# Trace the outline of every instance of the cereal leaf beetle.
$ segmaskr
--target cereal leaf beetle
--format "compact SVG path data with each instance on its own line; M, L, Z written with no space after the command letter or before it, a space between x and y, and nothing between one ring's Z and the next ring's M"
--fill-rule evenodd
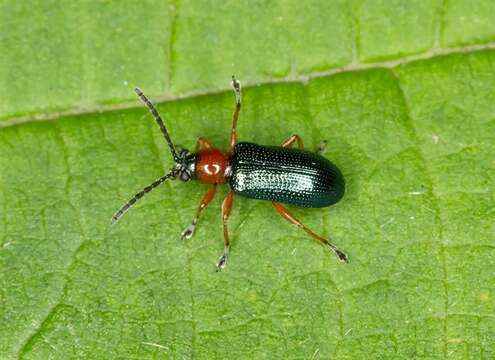
M192 237L202 210L210 203L215 194L217 184L229 183L230 189L222 205L222 212L224 243L224 251L217 263L217 269L221 270L226 266L230 247L228 231L228 221L235 194L249 198L271 201L274 208L283 218L297 226L334 253L341 262L348 262L348 256L333 244L307 227L285 208L282 203L304 207L316 208L329 206L336 203L343 197L345 189L344 179L339 169L332 163L321 155L323 147L316 153L304 150L302 139L297 135L292 135L279 146L264 146L246 142L238 143L236 129L241 107L241 84L232 76L232 85L235 95L235 108L232 118L232 126L230 135L229 150L225 152L213 147L206 138L200 137L197 141L197 151L192 153L185 149L178 151L172 141L160 115L152 103L139 88L135 88L135 92L148 108L162 132L169 147L175 164L170 171L136 194L113 215L111 222L115 224L138 200L168 179L178 179L184 182L194 179L211 186L203 197L192 221L181 234L181 239L188 239ZM291 147L297 142L298 148Z

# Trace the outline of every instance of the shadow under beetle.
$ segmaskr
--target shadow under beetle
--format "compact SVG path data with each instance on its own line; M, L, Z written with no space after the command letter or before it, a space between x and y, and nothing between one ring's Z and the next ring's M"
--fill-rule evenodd
M336 203L344 196L345 184L342 174L335 165L320 155L324 148L322 145L316 153L303 150L303 140L297 135L292 135L279 146L264 146L246 142L237 142L236 128L241 108L241 83L232 76L232 83L236 100L232 121L229 149L226 153L214 147L203 137L198 138L196 152L192 153L184 149L178 152L157 110L139 88L135 88L136 93L148 108L161 130L169 147L175 163L170 171L136 194L113 215L111 222L115 224L139 199L168 179L179 179L185 182L193 179L211 185L203 197L191 223L181 234L182 240L191 238L202 210L210 203L215 194L217 184L229 183L230 189L222 205L224 251L217 264L219 271L225 267L228 258L230 245L228 233L228 220L235 194L250 198L271 201L274 208L282 217L303 230L334 253L341 262L348 262L348 256L333 244L308 228L285 208L282 203L311 208L325 207ZM291 147L297 142L297 148Z

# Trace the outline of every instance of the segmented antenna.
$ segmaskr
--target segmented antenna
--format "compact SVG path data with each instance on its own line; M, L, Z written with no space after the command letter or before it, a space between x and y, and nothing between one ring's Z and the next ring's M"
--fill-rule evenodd
M163 134L166 140L171 151L173 157L176 162L179 160L174 144L171 140L168 132L161 117L158 112L154 106L151 102L137 86L135 89L136 93L147 107L155 119Z
M124 205L113 215L111 221L112 225L116 224L123 215L141 198L147 193L151 191L158 186L164 182L168 178L172 177L172 173L168 173L155 181L136 194Z

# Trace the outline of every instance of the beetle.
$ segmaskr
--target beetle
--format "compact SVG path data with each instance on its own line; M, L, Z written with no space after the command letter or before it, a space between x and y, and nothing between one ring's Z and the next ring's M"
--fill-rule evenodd
M175 163L170 171L137 193L112 216L111 223L115 224L138 200L168 179L178 179L184 182L195 180L211 185L200 202L192 221L181 233L181 239L188 239L192 237L202 211L213 200L218 184L228 184L231 188L222 204L224 250L217 263L217 269L221 271L226 265L230 248L228 229L228 222L233 202L234 194L254 199L271 201L274 208L283 218L300 228L336 255L341 262L348 262L348 256L331 242L311 230L289 212L283 204L312 208L326 207L337 203L343 197L345 190L345 183L343 175L335 165L321 155L323 147L317 152L305 151L301 137L295 134L286 139L280 146L265 146L247 142L237 142L237 124L241 108L241 84L232 76L232 85L235 96L235 107L232 117L232 124L228 151L223 151L216 148L204 137L197 139L197 148L194 153L185 149L177 150L160 115L152 103L139 88L135 88L136 94L149 109L165 138ZM292 147L297 143L297 148Z

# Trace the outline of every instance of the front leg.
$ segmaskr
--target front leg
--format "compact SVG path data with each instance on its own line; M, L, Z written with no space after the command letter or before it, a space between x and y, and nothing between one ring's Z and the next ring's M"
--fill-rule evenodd
M228 226L227 226L233 202L234 193L231 190L227 195L222 205L222 218L223 224L224 246L224 251L222 255L219 259L217 263L217 271L222 270L226 265L229 253L230 245L229 237L228 232Z
M216 185L212 185L208 191L207 191L203 197L197 210L194 218L189 226L185 228L181 234L181 239L189 239L193 236L195 228L202 210L210 203L214 196L216 192Z
M197 139L196 148L196 152L200 152L200 151L212 149L213 147L206 137L200 137Z

